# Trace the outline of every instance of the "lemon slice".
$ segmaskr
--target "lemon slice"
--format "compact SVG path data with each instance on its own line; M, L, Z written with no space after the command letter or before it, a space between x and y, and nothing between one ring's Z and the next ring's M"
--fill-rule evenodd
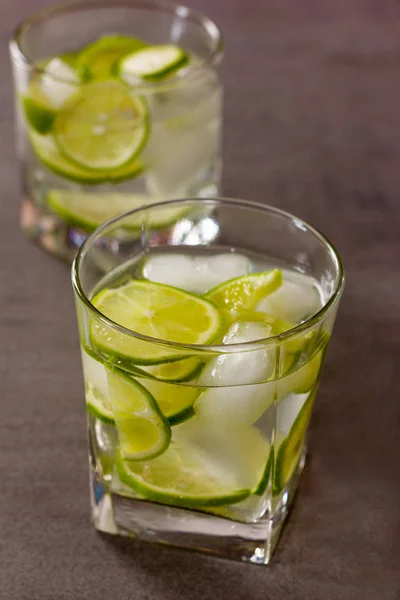
M201 345L211 343L217 336L222 326L222 319L218 310L211 302L173 287L146 281L132 279L128 283L116 288L105 288L93 298L92 303L101 313L116 323L134 332L161 340L180 343ZM186 358L167 346L139 339L118 331L99 321L92 320L90 333L93 344L114 363L129 366L133 364L156 364Z
M132 378L116 368L114 371L107 370L107 375L113 416L118 433L120 452L124 459L135 460L142 460L160 455L166 450L170 442L171 433L168 423L159 409L157 404L151 394L145 388Z
M116 81L110 81L94 83L82 88L80 95L57 115L53 128L54 136L61 153L68 159L80 167L91 170L103 172L121 168L139 155L147 140L149 133L149 127L147 105L142 98L130 95L126 87Z
M170 75L183 66L188 60L188 56L186 52L178 46L171 44L149 46L132 53L122 59L117 68L119 74L122 79L128 83L135 83L138 79L151 80L158 80Z
M215 287L207 293L205 297L222 309L232 311L239 315L241 310L253 310L263 297L264 298L279 288L282 282L282 273L278 268L270 271L246 275L232 279Z

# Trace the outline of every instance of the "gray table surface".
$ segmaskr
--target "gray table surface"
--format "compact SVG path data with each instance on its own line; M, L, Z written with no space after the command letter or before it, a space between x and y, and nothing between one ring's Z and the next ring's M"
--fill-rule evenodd
M347 269L347 283L313 421L310 457L291 516L271 566L262 568L135 542L112 543L97 535L89 523L84 404L73 300L67 268L23 238L18 225L19 199L17 167L13 146L12 94L7 57L7 40L16 22L47 3L43 0L1 0L0 107L1 173L0 260L0 378L2 391L0 409L0 600L129 599L173 600L227 598L264 600L289 599L394 600L400 598L399 386L394 369L400 366L399 274L400 254L400 3L393 0L193 0L189 3L216 19L226 34L226 56L223 72L225 87L224 194L275 204L301 216L323 230L340 249Z

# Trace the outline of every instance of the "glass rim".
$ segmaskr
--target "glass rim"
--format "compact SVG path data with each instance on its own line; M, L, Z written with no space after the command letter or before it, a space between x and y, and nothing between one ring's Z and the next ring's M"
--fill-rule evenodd
M75 83L68 79L46 72L46 69L40 66L23 50L22 43L26 32L37 25L55 16L92 7L97 8L107 7L114 8L147 9L148 11L163 12L168 15L190 20L195 23L199 24L213 41L213 47L208 56L198 61L195 66L182 67L175 75L166 81L155 82L151 81L141 81L136 85L127 84L129 88L137 90L154 90L177 86L191 75L197 72L206 65L216 66L222 57L224 46L224 41L221 31L214 21L205 15L182 4L177 4L160 0L70 0L37 11L19 23L14 30L9 44L11 59L23 66L34 69L36 73L48 76L56 81L70 85L76 85L78 90L83 82Z
M339 253L333 244L326 236L303 220L284 210L264 204L256 202L223 197L213 198L186 198L164 201L141 207L137 209L123 213L103 223L86 239L80 248L73 262L71 271L73 289L77 297L89 310L96 319L105 325L124 334L146 342L184 351L200 353L232 353L232 351L242 351L260 349L285 342L311 329L325 318L341 297L344 287L345 278L343 264ZM128 217L147 212L154 209L185 203L212 203L220 205L241 207L281 216L291 221L298 227L304 228L322 242L332 259L337 269L336 285L329 300L322 306L320 310L302 323L287 331L276 335L248 342L225 345L221 344L209 344L205 345L195 344L185 344L147 336L126 328L110 319L96 308L84 291L80 279L79 271L86 255L96 240L111 226Z

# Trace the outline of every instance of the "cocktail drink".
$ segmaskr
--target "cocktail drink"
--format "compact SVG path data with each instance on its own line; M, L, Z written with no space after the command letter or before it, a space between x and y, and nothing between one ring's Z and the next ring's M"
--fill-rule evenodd
M76 296L84 375L90 451L92 514L95 527L108 533L118 533L266 564L274 548L304 463L306 435L343 282L340 258L327 240L305 223L279 210L252 203L223 200L186 200L162 203L118 217L95 232L83 245L73 266L73 283Z
M30 18L19 27L10 46L15 82L18 148L23 190L22 225L27 234L54 253L70 261L86 236L104 221L118 214L162 199L214 195L218 191L220 171L219 148L221 113L221 88L215 67L221 55L222 43L219 31L212 22L182 6L168 5L158 1L86 0L46 10Z

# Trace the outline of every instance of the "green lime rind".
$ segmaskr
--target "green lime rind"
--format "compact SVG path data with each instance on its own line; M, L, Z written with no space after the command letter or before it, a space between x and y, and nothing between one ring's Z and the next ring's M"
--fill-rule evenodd
M112 412L108 411L104 406L99 403L95 403L87 400L86 405L87 411L89 412L98 419L107 425L111 425L115 426L115 421L112 415Z
M199 508L211 506L218 506L237 503L247 498L251 493L249 489L243 489L235 490L230 493L199 495L195 495L180 493L173 489L165 487L161 487L148 483L143 476L143 471L146 467L146 463L142 464L130 462L122 459L119 449L117 450L116 463L117 472L121 482L131 488L145 499L165 504L189 508Z
M147 389L156 401L159 408L163 414L168 420L170 424L177 424L182 422L194 415L193 405L199 394L199 390L193 386L179 384L167 383L156 380L148 379L138 379L139 383Z
M188 55L181 47L171 44L162 44L160 45L149 46L131 53L122 58L116 66L116 71L122 80L129 84L132 83L132 78L136 78L154 82L159 81L171 75L186 64L189 59Z
M123 84L111 79L82 86L79 93L57 114L53 127L53 135L61 155L73 164L88 171L112 174L115 170L124 168L139 156L147 143L150 133L150 124L148 107L145 99L139 96L132 96Z
M145 42L139 39L128 36L120 35L107 35L98 39L81 50L75 59L75 66L81 78L85 82L107 78L113 75L115 70L115 66L121 58L130 53L148 46Z
M130 330L154 337L154 314L148 323L139 325L143 309L149 310L148 302L150 290L152 301L158 294L158 301L170 304L171 298L175 296L174 308L168 312L168 326L175 328L173 338L166 341L171 343L205 345L210 344L219 334L223 326L223 320L216 306L207 300L168 285L134 279L119 288L104 289L92 299L92 304L109 319ZM131 365L152 365L185 359L188 355L180 354L175 350L152 341L142 340L118 331L107 325L92 319L90 326L90 335L91 345L110 362L129 369ZM197 328L200 316L206 318L205 330L201 331ZM136 296L135 301L136 305L132 306L129 294ZM146 301L146 305L139 309L138 301ZM137 300L141 287L145 294ZM195 320L189 323L194 314ZM158 318L160 313L155 313Z
M204 365L202 361L196 357L192 356L178 361L172 361L146 367L142 365L138 370L148 377L154 378L160 381L172 383L177 382L186 382L196 378L200 373Z
M242 310L246 311L254 309L261 299L277 290L282 285L282 273L278 268L274 270L246 275L231 279L211 289L204 297L209 300L215 303L219 308L240 314Z
M260 481L256 489L252 493L255 495L262 496L265 492L269 483L273 466L274 460L274 448L272 447L269 454L266 464L264 472Z
M123 168L116 169L112 172L96 172L85 170L66 160L59 150L52 135L41 135L32 129L28 129L28 136L33 150L41 162L51 171L67 179L78 183L94 185L108 182L113 183L120 182L127 179L131 179L143 173L145 169L145 165L135 159L130 163L126 164Z
M21 96L22 105L27 122L34 130L41 134L45 134L51 131L57 112L46 103L37 98L28 95L26 96Z
M171 430L168 422L160 410L158 405L151 393L135 379L128 376L124 371L114 368L107 373L112 409L120 445L120 451L124 458L132 461L152 459L164 453L170 444L171 436ZM155 428L157 435L156 441L143 450L134 449L136 444L154 435ZM143 426L147 426L147 430L143 432ZM148 428L149 423L152 428Z
M176 413L166 417L171 427L181 424L194 417L195 413L193 408L193 404L185 408L180 411L177 411Z
M295 471L299 462L304 444L306 434L310 420L316 394L316 386L314 390L304 404L296 418L288 434L278 448L276 452L276 456L273 483L273 492L276 496L287 484Z

